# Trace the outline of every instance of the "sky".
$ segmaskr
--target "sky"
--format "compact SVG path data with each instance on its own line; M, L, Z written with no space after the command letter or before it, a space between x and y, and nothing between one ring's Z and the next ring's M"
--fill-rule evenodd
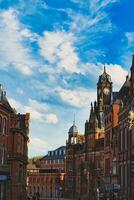
M90 103L96 99L96 84L98 80L98 76L102 73L104 64L106 65L106 70L111 76L113 83L114 90L117 92L125 80L126 75L130 73L131 62L134 51L134 14L133 10L134 6L134 0L40 0L0 0L0 81L6 90L8 99L10 103L18 112L23 113L30 112L31 116L30 123L30 130L29 157L37 155L45 155L48 150L52 150L62 145L65 145L68 135L68 131L73 122L75 113L75 122L80 132L84 135L84 123L89 118L90 108Z

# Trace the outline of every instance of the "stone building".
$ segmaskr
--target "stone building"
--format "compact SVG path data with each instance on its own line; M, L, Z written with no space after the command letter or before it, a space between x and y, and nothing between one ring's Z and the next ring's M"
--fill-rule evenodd
M65 146L62 146L52 151L48 151L48 154L43 157L42 157L35 162L34 165L28 165L27 174L28 174L27 181L27 188L28 196L32 196L35 194L40 194L38 195L42 198L58 198L63 196L64 190L64 185L65 165L65 156L66 150Z
M0 200L22 200L26 198L26 169L28 158L27 146L29 129L29 114L17 114L15 110L11 107L8 101L6 96L6 92L3 89L2 85L0 85Z
M84 143L85 139L83 134L82 136L79 132L77 127L74 122L72 126L70 128L68 134L68 138L66 142L66 165L65 184L65 191L64 196L68 198L74 199L77 198L83 193L84 185L82 187L82 183L83 175L82 176L83 171L82 168L85 160L84 147Z

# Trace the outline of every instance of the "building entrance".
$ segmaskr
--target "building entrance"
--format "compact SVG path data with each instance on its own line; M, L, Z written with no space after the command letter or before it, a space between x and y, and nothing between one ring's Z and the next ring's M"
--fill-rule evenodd
M4 183L0 183L0 200L4 200Z

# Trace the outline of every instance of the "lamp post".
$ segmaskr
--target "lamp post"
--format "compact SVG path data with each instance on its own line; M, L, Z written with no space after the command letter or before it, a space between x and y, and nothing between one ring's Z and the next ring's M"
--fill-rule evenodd
M110 185L113 187L110 187L111 191L111 197L113 197L109 199L115 200L114 199L114 184L112 182L112 176L113 174L111 170L110 171Z

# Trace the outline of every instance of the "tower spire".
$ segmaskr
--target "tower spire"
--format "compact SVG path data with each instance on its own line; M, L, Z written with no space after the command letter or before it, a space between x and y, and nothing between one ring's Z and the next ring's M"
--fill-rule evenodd
M74 115L73 125L75 125L75 112Z
M93 112L93 105L91 101L91 112Z
M104 73L106 73L106 67L104 63Z

